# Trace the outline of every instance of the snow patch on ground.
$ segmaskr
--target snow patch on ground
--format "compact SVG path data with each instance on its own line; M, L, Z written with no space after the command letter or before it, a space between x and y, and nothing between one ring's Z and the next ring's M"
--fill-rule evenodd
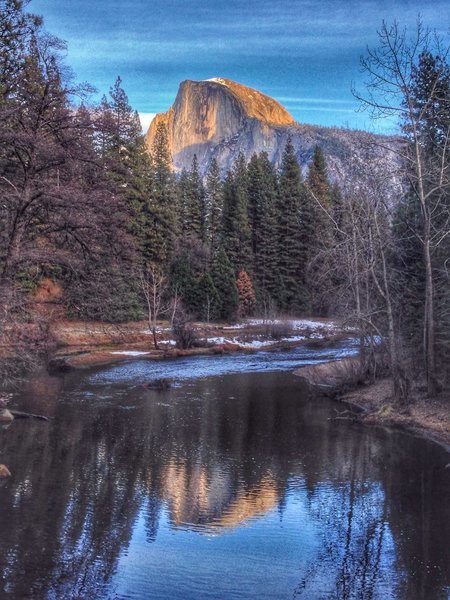
M211 337L207 338L207 344L236 344L244 348L259 348L264 347L271 346L278 343L304 341L302 340L307 339L303 336L296 336L286 337L278 340L270 339L263 340L257 339L249 341L243 341L236 337L227 338L223 337Z
M306 329L315 330L334 330L338 328L338 325L332 321L319 321L307 319L286 319L288 320L280 319L250 319L246 321L223 327L224 330L238 330L253 326L287 325L287 327L292 326L292 330L302 330Z
M273 345L275 342L272 340L254 340L250 342L235 342L238 343L243 347L246 348L259 348Z
M171 327L169 326L167 327L157 327L156 329L156 334L164 332L171 331ZM153 335L153 332L147 329L141 332L144 335Z
M116 355L135 356L147 355L151 353L150 352L144 351L129 351L123 350L125 351L111 351L110 354Z
M237 343L225 338L221 336L217 337L208 337L207 339L207 343L217 344L232 343Z
M242 334L218 336L202 338L208 346L229 344L238 345L244 349L256 349L278 345L284 343L293 343L303 341L307 339L323 339L328 333L338 331L339 327L334 321L318 321L307 319L294 319L290 320L284 319L250 319L231 325L223 326L223 330L232 331L247 330ZM285 336L281 338L267 337L261 334L261 330L252 332L251 327L272 326L286 326ZM127 356L138 356L151 354L149 351L115 351L109 353ZM177 342L173 339L165 339L158 342L161 347L175 347ZM158 333L170 330L170 327L163 328L159 326ZM151 331L145 330L144 334L151 335ZM292 335L288 334L292 331Z

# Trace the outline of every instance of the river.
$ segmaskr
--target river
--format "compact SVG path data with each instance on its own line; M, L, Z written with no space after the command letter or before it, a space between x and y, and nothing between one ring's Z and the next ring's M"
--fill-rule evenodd
M393 429L372 427L334 418L341 406L328 399L313 395L291 371L298 365L353 354L354 344L347 342L320 351L303 347L275 352L185 358L159 362L139 360L52 377L45 373L30 378L14 399L14 407L50 415L50 422L18 421L0 435L0 456L14 474L0 489L0 599L162 599L166 600L233 599L316 599L445 600L450 592L449 542L450 535L448 454L437 445ZM157 392L142 386L153 377L171 377L175 383L169 391Z

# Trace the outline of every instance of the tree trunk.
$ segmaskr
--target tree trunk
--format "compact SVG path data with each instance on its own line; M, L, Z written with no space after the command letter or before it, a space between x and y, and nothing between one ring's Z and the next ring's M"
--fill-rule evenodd
M158 350L159 348L157 338L156 326L154 323L151 328L153 337L154 345L155 349Z
M436 395L438 388L436 375L435 352L435 334L434 311L434 289L429 239L426 239L424 246L424 257L426 273L425 305L424 324L424 343L427 389L428 393L432 398Z

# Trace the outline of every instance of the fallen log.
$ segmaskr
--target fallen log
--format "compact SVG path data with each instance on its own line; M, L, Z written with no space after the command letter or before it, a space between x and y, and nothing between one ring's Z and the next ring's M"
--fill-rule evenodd
M9 412L13 415L15 419L34 418L39 420L48 421L49 421L48 417L41 415L26 412L14 410L10 409Z

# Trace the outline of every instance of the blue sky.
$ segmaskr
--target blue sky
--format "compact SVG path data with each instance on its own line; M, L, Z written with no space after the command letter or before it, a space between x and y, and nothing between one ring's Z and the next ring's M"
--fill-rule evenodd
M367 47L377 45L376 31L382 20L398 19L401 24L413 29L419 12L425 24L445 34L450 23L450 6L448 0L353 1L319 0L33 0L27 10L44 16L46 28L68 42L68 61L79 81L88 81L102 93L107 92L117 76L121 76L132 106L137 109L146 124L151 114L166 110L174 100L180 81L187 79L199 80L214 77L226 77L256 88L279 100L299 122L355 127L377 131L389 129L390 123L371 122L369 116L356 110L358 106L351 93L351 84L362 87L359 59Z

